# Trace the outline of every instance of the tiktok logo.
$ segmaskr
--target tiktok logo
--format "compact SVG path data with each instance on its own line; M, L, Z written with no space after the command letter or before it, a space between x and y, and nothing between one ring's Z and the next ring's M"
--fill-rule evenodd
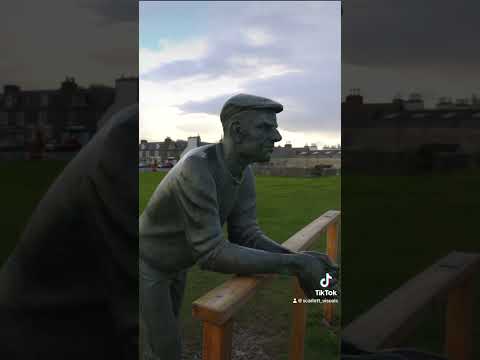
M316 296L325 297L334 297L338 296L337 290L330 289L326 289L320 290L316 289L315 292ZM322 288L327 288L331 285L331 280L333 280L333 276L328 273L328 272L324 275L326 276L320 280L320 284Z
M334 278L327 272L324 278L321 279L320 282L321 287L326 288L329 286L331 278L332 279Z

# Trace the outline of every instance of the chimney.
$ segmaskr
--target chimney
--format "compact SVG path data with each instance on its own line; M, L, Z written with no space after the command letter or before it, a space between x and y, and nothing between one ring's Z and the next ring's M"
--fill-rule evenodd
M17 95L20 91L20 87L16 85L8 84L6 85L4 85L4 95L10 94L11 95Z
M350 105L362 105L363 103L363 98L361 94L360 93L360 89L358 88L352 88L354 89L350 89L350 92L348 96L346 97L345 102Z
M412 93L409 97L409 98L404 104L404 106L405 110L409 111L413 111L424 110L424 102L422 97L421 94L417 93Z

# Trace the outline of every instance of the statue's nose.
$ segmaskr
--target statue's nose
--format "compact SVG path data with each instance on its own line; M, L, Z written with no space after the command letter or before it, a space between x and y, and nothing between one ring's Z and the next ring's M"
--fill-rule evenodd
M282 136L281 135L277 129L275 129L274 132L273 141L276 142L277 142L282 140Z

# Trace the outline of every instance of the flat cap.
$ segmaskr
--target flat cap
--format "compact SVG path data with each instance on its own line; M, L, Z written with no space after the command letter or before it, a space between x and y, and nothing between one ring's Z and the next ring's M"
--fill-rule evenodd
M232 116L239 112L247 110L258 109L270 109L276 113L280 113L283 109L283 105L270 99L253 95L245 94L237 94L226 101L222 108L220 115L221 121L224 122Z

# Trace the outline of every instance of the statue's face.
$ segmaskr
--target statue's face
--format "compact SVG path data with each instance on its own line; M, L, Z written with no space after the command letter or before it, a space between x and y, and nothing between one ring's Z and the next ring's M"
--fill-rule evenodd
M274 147L274 143L280 141L282 138L277 128L276 114L272 111L260 110L252 110L245 113L245 121L241 121L242 132L243 134L241 142L238 147L242 157L246 159L250 162L265 162L269 161Z

